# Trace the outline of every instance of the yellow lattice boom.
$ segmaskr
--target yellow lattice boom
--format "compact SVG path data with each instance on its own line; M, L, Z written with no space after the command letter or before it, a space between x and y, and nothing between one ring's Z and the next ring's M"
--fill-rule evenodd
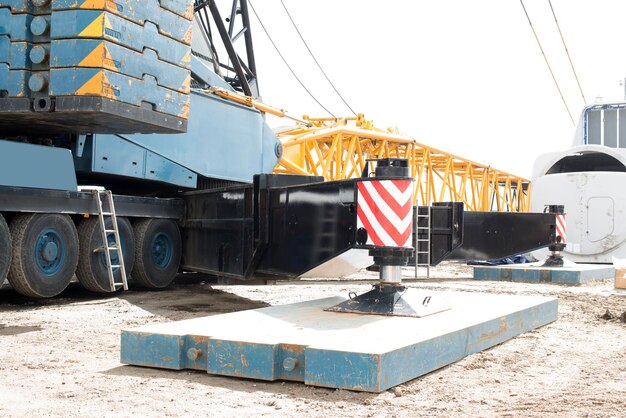
M412 177L416 179L414 192L415 204L429 205L435 202L452 201L463 202L467 211L501 211L524 212L529 210L530 181L514 175L423 144L394 130L382 130L375 127L361 115L353 118L303 118L308 124L301 124L275 132L283 143L284 154L275 169L275 173L323 176L327 180L338 180L359 177L368 164L368 173L372 168L366 160L381 158L408 158Z

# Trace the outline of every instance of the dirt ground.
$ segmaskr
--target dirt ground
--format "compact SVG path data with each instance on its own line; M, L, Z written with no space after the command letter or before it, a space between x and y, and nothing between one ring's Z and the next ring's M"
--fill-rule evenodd
M120 329L272 305L365 291L377 275L365 271L341 281L304 281L266 286L222 286L191 276L183 276L168 290L157 292L127 292L105 297L91 294L74 284L58 299L30 302L6 287L0 290L0 416L301 416L392 417L421 416L624 416L626 409L626 324L618 318L626 309L626 293L614 292L612 283L597 283L576 287L552 285L472 281L470 267L447 265L433 270L431 279L408 282L411 287L461 291L555 296L559 298L559 318L556 322L380 394L374 394L309 387L300 383L259 381L211 376L201 371L169 371L120 365L119 360ZM609 309L610 319L601 318Z

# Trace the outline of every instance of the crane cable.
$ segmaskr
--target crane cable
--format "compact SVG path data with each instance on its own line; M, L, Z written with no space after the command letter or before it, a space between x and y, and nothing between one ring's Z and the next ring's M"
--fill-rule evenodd
M568 49L563 35L552 5L551 0L548 0L554 19L562 41L564 48L568 58L569 62L577 83L580 92L584 103L586 103L586 99L583 92L577 73L575 69Z
M545 53L535 30L533 26L530 18L524 5L523 0L519 0L530 25L532 31L539 47L543 56L550 73L560 96L566 109L571 121L573 125L575 125L575 121L567 104L555 76L550 64Z
M260 24L263 30L278 54L291 73L303 88L315 102L334 118L337 117L325 107L310 91L304 84L296 74L292 68L288 63L274 42L261 20L250 0L248 0L248 4L249 4L253 12Z
M284 2L281 0L280 1L288 17L303 43L314 61L319 69L333 89L343 102L356 117L358 115L339 92L326 73L323 69L303 37L291 15Z

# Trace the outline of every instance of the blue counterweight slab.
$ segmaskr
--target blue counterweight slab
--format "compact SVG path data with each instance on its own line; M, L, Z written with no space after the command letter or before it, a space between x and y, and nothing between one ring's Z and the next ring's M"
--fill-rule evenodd
M10 9L6 8L0 8L0 35L5 35L11 38L11 42L49 42L50 19L50 15L40 16L34 16L26 14L12 14Z
M7 64L11 70L47 70L49 67L49 58L50 44L40 43L42 44L34 44L26 42L10 42L10 38L7 36L0 35L0 63Z
M37 15L46 14L50 14L54 10L85 9L100 10L110 11L121 15L133 20L142 22L157 16L157 23L164 20L161 16L162 13L168 11L186 20L190 21L193 16L193 1L185 0L54 0L50 1L34 0L0 0L0 8L8 8L14 13ZM171 19L169 16L164 19Z
M0 63L7 64L10 69L31 69L32 63L29 56L32 44L24 42L11 42L9 37L6 35L0 35Z
M53 40L51 47L51 68L83 67L102 68L139 79L146 75L153 76L159 86L166 87L182 93L190 93L190 71L167 62L159 60L157 54L148 48L141 53L108 41L88 39L70 39L68 40Z
M327 308L341 302L344 298L330 298L149 326L121 331L121 363L172 369L200 369L212 374L268 380L295 380L310 385L378 393L452 363L472 354L501 343L523 333L555 321L558 315L558 302L555 298L490 294L437 292L409 289L410 291L423 292L432 298L445 298L454 306L450 310L420 318L362 315L323 311Z
M191 33L192 29L191 18L184 17L162 7L160 5L158 0L118 0L114 1L100 0L53 0L52 5L53 12L64 10L96 10L107 11L144 26L145 22L151 22L158 26L159 33L191 46ZM192 1L187 1L189 5L193 3Z
M17 14L28 14L33 15L50 14L51 10L50 3L49 1L35 0L0 0L0 8L6 8L10 9L12 13Z
M91 10L68 10L53 12L51 22L51 39L72 39L81 38L102 39L110 41L134 50L140 52L147 48L154 50L161 60L186 68L190 68L191 58L191 50L190 46L158 33L158 27L148 21L144 26L131 22L111 13Z
M146 103L155 111L175 116L180 118L187 119L189 114L189 96L157 85L155 78L147 75L142 79L137 79L107 70L88 68L64 68L62 69L51 69L50 74L50 79L48 92L50 96L93 96L102 97L122 102L139 107L145 106Z
M18 98L23 97L28 97L32 94L28 87L28 82L31 75L31 71L19 70L10 70L8 65L4 63L0 63L0 97L14 97Z
M159 8L171 12L190 21L193 16L193 1L187 0L52 0L52 10L87 9L102 10L111 11L132 20L142 21L149 20L154 16L160 16ZM30 0L8 0L16 2ZM0 0L0 3L6 0Z

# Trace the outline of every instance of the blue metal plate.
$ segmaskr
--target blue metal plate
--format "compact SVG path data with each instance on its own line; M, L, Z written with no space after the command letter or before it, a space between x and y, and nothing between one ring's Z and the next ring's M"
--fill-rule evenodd
M10 70L7 64L0 63L0 97L29 97L31 93L28 87L28 81L30 78L30 71L20 70Z
M153 134L158 133L169 134L165 137L168 141L175 140L181 137L170 134L187 132L187 120L155 111L144 107L139 107L106 98L85 96L60 96L52 99L44 96L32 99L23 97L13 98L0 98L0 132L6 135L22 135L26 132L43 135L75 133L79 134L94 133L106 133L127 134L138 133ZM42 108L49 108L45 112Z
M0 185L35 188L76 191L77 187L76 175L73 164L71 151L66 149L1 140L0 145Z
M49 44L35 44L24 42L10 42L9 36L0 35L0 62L8 65L11 70L43 70L47 69L48 53L50 46ZM34 63L31 57L36 61Z
M142 25L149 21L157 25L160 33L191 46L191 17L184 17L160 6L159 0L118 0L114 1L110 0L52 0L52 9L54 12L64 10L94 10L107 11L139 24ZM192 5L192 1L183 2L185 9L180 11L186 13L188 8Z
M160 134L148 135L126 135L127 139L158 154L177 162L203 176L242 182L250 182L254 174L271 172L278 160L275 151L278 140L273 132L264 122L264 116L256 109L231 102L214 95L192 90L190 97L190 114L187 134L174 137ZM171 146L174 140L177 146ZM231 162L237 160L237 165Z
M155 52L148 49L140 53L108 41L85 39L75 39L73 40L53 40L51 48L51 68L83 67L100 68L106 69L139 79L146 75L154 76L159 86L166 87L182 93L190 93L190 71L181 67L159 60ZM3 55L0 51L0 61Z
M50 21L50 16L33 16L26 14L12 14L10 8L0 8L0 35L6 35L10 37L12 42L18 42L22 41L33 42L49 42L48 32ZM40 32L34 34L33 29ZM42 30L44 32L39 34Z
M558 301L554 298L468 293L448 293L427 291L433 298L446 297L455 305L451 310L421 318L394 317L327 312L323 309L340 303L344 298L331 298L142 327L121 332L121 363L172 369L202 369L212 374L268 380L295 380L310 385L377 393L445 366L469 355L501 343L520 334L557 320Z
M52 2L39 1L40 5L34 4L33 0L0 0L0 8L7 8L11 9L13 13L26 13L34 15L49 14L53 10L86 9L111 11L126 17L132 20L141 21L150 20L156 16L160 16L160 12L154 12L160 8L173 13L187 20L191 20L193 15L193 2L186 0L52 0ZM160 18L156 21L162 21Z
M50 14L50 3L48 2L44 6L43 1L38 2L42 5L35 5L33 0L0 0L0 8L6 8L10 9L14 13L18 13L22 14L25 13L33 15Z
M69 68L65 69L51 69L48 95L53 96L91 96L102 97L141 107L147 105L155 111L175 116L186 120L189 113L189 95L180 93L157 85L155 78L147 75L142 79L137 79L107 70L87 68Z
M197 175L191 171L175 163L119 136L113 135L103 135L97 134L87 138L83 155L74 157L75 164L79 171L88 172L96 172L135 178L148 179L195 189L197 182ZM171 135L170 144L176 141L176 135Z
M505 281L535 283L554 283L574 285L578 285L594 281L609 280L614 280L615 269L611 266L590 264L576 264L576 266L556 268L545 268L534 264L531 265L527 264L495 266L477 266L473 268L474 279L481 280Z
M185 68L190 68L191 58L191 50L190 46L160 34L156 25L148 21L144 26L131 22L111 13L91 10L67 10L52 13L51 26L51 39L73 39L80 38L103 39L116 43L139 52L147 48L154 50L160 59Z
M156 9L163 9L171 12L190 21L193 16L193 1L187 0L52 0L52 10L82 9L105 10L114 12L132 20L140 21L151 20L156 16L160 16L161 12ZM16 2L31 0L8 0ZM0 3L7 0L0 0Z

